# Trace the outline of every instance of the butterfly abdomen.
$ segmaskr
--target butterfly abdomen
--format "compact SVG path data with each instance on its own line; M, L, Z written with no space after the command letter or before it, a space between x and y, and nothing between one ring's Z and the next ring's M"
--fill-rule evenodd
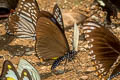
M61 56L63 57L60 57L54 61L54 63L52 65L51 70L55 69L60 63L61 62L64 60L65 60L65 56Z
M57 60L56 59L52 65L51 70L55 69L60 63L66 59L68 59L70 61L74 58L77 53L77 52L73 50L67 53L63 56L59 57Z

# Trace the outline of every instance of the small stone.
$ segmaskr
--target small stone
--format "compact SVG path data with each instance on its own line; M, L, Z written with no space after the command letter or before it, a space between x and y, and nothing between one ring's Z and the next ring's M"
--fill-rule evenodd
M55 74L57 75L65 73L64 72L64 70L55 70L54 73Z
M88 80L88 76L82 76L81 78L80 76L80 80Z
M29 56L33 54L34 53L36 52L34 51L29 51L25 50L28 51L24 54L27 56Z
M88 69L84 72L87 74L91 73L91 72L95 71L95 67L88 67Z

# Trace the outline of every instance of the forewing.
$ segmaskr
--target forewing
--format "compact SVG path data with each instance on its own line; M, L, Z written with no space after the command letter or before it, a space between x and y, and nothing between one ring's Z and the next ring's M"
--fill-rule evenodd
M63 32L65 31L61 29L63 28L60 28L61 27L57 21L52 14L46 11L40 11L39 17L40 15L40 17L44 17L48 18L55 24L62 30Z
M36 31L36 40L37 38L36 47L36 51L39 57L42 57L46 59L50 59L54 57L57 57L62 56L67 52L69 51L69 46L66 38L65 35L57 25L52 22L49 18L44 17L40 17L37 24Z

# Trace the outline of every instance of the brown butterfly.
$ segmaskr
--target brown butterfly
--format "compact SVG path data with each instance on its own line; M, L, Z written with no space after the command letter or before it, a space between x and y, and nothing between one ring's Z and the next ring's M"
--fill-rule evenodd
M0 77L1 80L32 80L31 75L29 74L28 70L25 69L23 69L23 71L22 71L21 75L18 74L17 70L15 68L13 65L9 60L5 60L3 64L3 69L2 69L2 72ZM20 77L21 76L21 77Z
M11 35L22 38L34 38L36 34L35 33L35 28L37 20L39 16L39 8L37 3L36 0L19 0L17 7L14 13L9 16L9 19L7 28L7 32L10 36Z
M120 74L120 55L119 57L120 53L120 42L118 38L108 29L103 26L100 25L100 24L93 22L86 22L82 25L84 25L83 28L85 34L85 38L86 38L89 45L91 59L93 64L94 67L95 65L96 73L99 77L99 78L103 80L103 79L105 80L109 79L108 80L114 77L119 74Z
M62 27L60 28L64 30L64 24L61 11L58 5L56 4L53 9L53 14L49 13L51 12L44 11L40 11L39 17L48 17L48 18L52 20L50 21L53 21L57 26ZM64 31L63 30L63 32L64 32Z
M47 12L42 12L40 13L41 17L38 20L36 28L36 52L38 56L43 58L46 59L50 59L56 57L58 57L53 64L52 69L53 69L58 65L59 65L60 62L66 59L71 59L76 55L76 51L74 50L70 50L69 45L64 32L64 28L62 28L60 24L58 22L54 17L53 15ZM80 34L76 35L77 36Z

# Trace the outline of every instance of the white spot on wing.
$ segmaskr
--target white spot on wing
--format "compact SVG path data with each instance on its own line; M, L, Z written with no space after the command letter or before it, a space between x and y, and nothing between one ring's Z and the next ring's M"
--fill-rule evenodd
M24 4L24 6L29 8L30 7L26 4Z
M26 3L30 6L32 6L31 3Z
M93 39L89 40L92 42L95 40Z
M97 64L101 67L99 68L103 67L103 64Z
M36 6L34 5L36 4L32 3L33 6Z
M89 54L93 54L94 51L92 49Z
M88 35L89 34L85 35L85 38L91 37Z
M97 28L89 26L84 26L86 27L83 27L83 29L92 29L92 30Z
M99 28L101 27L97 24L92 22L88 22L83 25L88 26L95 26Z
M91 59L95 60L96 59L96 55L92 55L94 56L91 56Z
M85 30L84 33L90 33L92 31L90 30Z
M30 17L31 15L29 13L22 10L21 12L26 15Z

